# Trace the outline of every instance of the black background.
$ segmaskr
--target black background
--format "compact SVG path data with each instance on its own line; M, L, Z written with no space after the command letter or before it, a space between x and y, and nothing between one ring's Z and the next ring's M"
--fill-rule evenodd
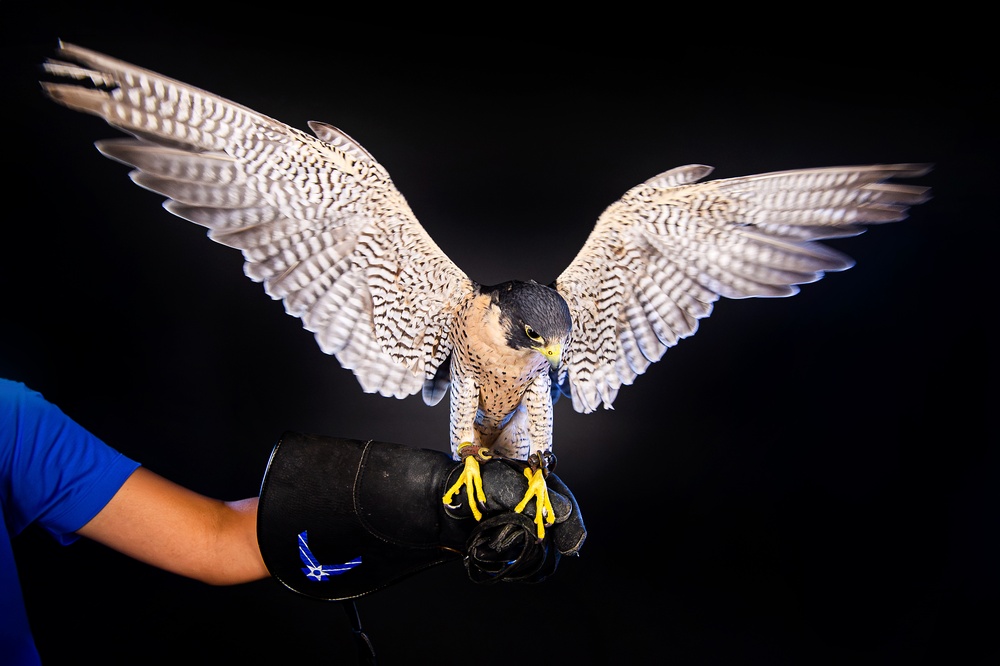
M995 664L1000 597L1000 457L993 420L996 370L986 330L993 318L997 75L981 58L974 17L960 34L946 16L882 18L867 12L783 19L784 31L757 31L750 16L721 25L723 9L656 16L605 8L581 29L524 15L387 20L388 8L351 19L335 5L233 5L227 17L207 3L144 5L117 12L92 2L73 9L39 3L17 9L5 3L0 39L5 146L0 373L34 387L103 439L162 475L207 495L228 499L255 495L272 445L285 429L447 449L447 407L364 395L356 381L242 271L242 256L159 208L160 198L131 184L124 166L99 156L92 141L121 135L101 121L53 104L38 89L39 65L61 38L205 88L302 129L313 118L341 127L384 164L433 238L474 279L488 284L512 278L552 280L574 255L602 210L632 185L686 162L711 164L718 178L789 168L882 162L933 161L933 200L914 209L909 220L834 243L858 262L786 299L719 302L696 336L682 342L618 397L614 410L579 416L565 400L556 407L555 442L560 476L574 489L590 533L582 552L541 585L480 586L468 581L460 564L433 569L358 601L382 665L422 663L911 664ZM40 654L49 663L268 662L275 659L354 664L348 618L340 605L301 598L272 580L219 589L152 569L87 541L63 549L32 529L14 541Z

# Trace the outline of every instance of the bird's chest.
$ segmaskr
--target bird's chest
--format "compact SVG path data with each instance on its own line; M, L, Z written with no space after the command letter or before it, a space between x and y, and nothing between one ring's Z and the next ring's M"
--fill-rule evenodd
M452 372L454 377L469 378L474 382L479 392L478 409L486 420L503 419L516 409L532 381L542 372L546 371L548 363L542 355L530 349L515 349L508 344L505 327L496 308L490 306L487 298L479 297L472 300L456 320L455 337L452 359Z

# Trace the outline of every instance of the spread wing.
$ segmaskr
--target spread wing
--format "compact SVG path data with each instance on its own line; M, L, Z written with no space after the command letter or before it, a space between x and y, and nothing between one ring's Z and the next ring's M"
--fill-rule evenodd
M138 185L168 197L165 207L174 214L207 228L210 239L243 251L246 274L313 332L320 348L354 372L365 391L400 398L419 392L426 381L430 383L451 350L448 335L453 307L475 285L442 251L424 230L382 166L366 150L341 131L323 123L309 123L316 137L202 90L80 47L61 42L57 54L66 60L48 60L45 70L63 80L41 84L49 97L70 108L95 115L134 137L99 142L102 154L136 168L130 175ZM444 392L424 393L427 402L437 402Z
M816 241L861 234L867 225L903 220L910 206L927 200L929 188L886 182L891 178L922 177L931 167L920 163L805 169L699 182L711 172L711 166L691 165L671 169L633 188L603 212L581 250L553 285L567 299L573 319L573 341L565 353L560 378L569 388L576 411L591 412L600 404L609 409L621 386L630 384L673 345L696 332L700 320L710 315L717 298L784 297L798 293L798 285L817 281L827 272L851 268L853 260Z

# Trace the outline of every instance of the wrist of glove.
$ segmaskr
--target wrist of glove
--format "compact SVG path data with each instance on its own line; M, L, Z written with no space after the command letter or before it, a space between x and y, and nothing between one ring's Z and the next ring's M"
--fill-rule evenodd
M553 472L546 479L555 519L542 541L537 538L533 521L536 504L531 500L521 514L512 511L526 493L525 462L498 458L479 465L486 499L480 522L474 518L464 493L447 507L441 498L462 471L462 466L444 453L395 444L288 433L274 446L262 484L258 509L258 540L264 561L272 575L288 587L302 594L331 601L360 597L437 564L462 558L470 579L481 584L502 581L539 582L554 573L562 555L577 555L587 535L575 497Z

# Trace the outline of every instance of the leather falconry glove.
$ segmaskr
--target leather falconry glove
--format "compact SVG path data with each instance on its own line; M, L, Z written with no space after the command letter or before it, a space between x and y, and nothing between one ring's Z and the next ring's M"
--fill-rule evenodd
M555 572L562 555L577 555L587 536L579 507L570 489L551 471L546 478L556 521L539 541L534 519L535 503L528 503L521 514L513 511L528 487L524 461L498 458L482 464L481 472L486 497L481 520L474 519L464 492L448 507L440 499L463 471L463 465L441 452L395 444L285 432L274 447L262 483L258 511L258 541L265 564L273 576L293 591L322 600L348 600L363 596L420 571L445 562L462 559L470 579L480 584L503 581L540 582Z

